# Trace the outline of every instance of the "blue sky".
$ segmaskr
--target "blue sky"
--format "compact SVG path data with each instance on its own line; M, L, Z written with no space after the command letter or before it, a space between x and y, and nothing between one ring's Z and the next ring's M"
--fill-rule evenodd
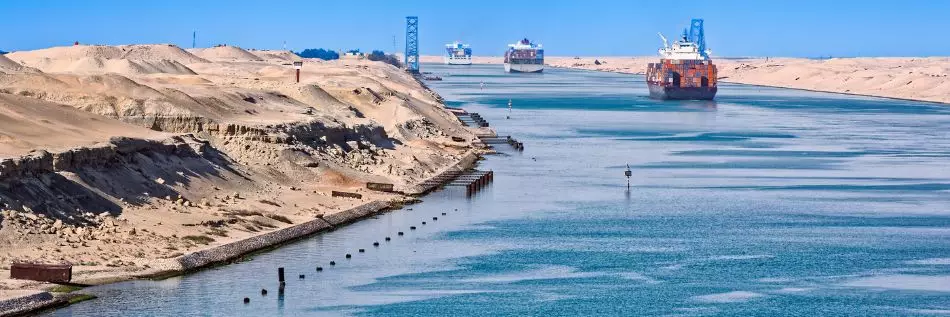
M0 0L0 27L5 31L0 40L0 50L25 50L70 44L74 41L93 44L168 43L190 48L192 30L198 29L198 47L222 43L250 48L279 49L286 40L288 48L377 49L392 51L395 34L399 52L403 50L405 15L420 16L420 49L423 54L440 54L445 43L460 40L471 43L476 55L499 55L507 45L525 36L544 45L548 55L652 55L660 44L656 31L674 38L693 17L705 18L708 47L718 56L950 56L950 44L944 31L950 28L950 0L853 1L849 0L749 1L636 1L632 0L544 1L493 0L447 1L337 0L279 1L120 1Z

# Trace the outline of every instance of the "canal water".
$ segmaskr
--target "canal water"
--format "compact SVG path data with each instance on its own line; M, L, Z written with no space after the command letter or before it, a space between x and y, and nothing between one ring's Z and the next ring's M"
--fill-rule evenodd
M430 85L452 105L480 113L502 135L511 135L526 144L522 153L503 145L478 168L495 171L494 183L470 199L456 188L434 193L418 204L258 255L251 260L161 281L136 281L89 288L99 299L50 312L48 316L337 316L481 316L526 315L556 316L707 315L950 315L950 106L749 86L723 84L716 102L662 102L648 99L642 76L550 69L541 74L508 75L498 66L450 67L426 64L425 69L445 79ZM282 297L277 292L276 267L285 267L289 281ZM623 173L628 164L632 172L629 190ZM508 99L514 104L510 119L506 119Z

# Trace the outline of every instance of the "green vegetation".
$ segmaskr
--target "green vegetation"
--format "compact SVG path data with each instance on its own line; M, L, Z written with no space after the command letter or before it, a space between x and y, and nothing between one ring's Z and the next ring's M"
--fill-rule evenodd
M299 56L305 58L318 58L324 60L334 60L339 59L339 54L336 52L331 50L327 50L321 48L317 49L306 49L300 52L296 53Z
M97 298L96 296L87 294L76 294L69 297L68 304L70 305L81 302L94 299Z
M375 50L366 57L372 61L380 61L397 67L401 67L401 64L396 56L392 54L385 54L385 52L379 50Z
M48 290L48 291L56 293L69 293L78 290L82 289L83 287L72 285L56 285Z

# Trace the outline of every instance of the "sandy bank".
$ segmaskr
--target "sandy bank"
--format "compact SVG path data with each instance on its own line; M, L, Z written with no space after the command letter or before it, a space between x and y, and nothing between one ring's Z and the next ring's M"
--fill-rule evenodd
M942 57L908 58L840 58L821 60L791 58L715 59L719 72L720 80L726 82L817 91L902 99L944 103L950 103L950 58ZM581 58L551 57L545 61L550 65L556 67L625 73L642 74L647 63L655 62L655 57L585 57ZM594 61L599 61L601 65L596 65Z
M721 81L734 83L870 96L944 103L950 103L950 57L893 57L889 58L838 58L823 60L796 58L775 58L715 59ZM636 57L546 57L546 65L553 67L635 74L643 74L648 63L657 61L658 57L640 56ZM476 56L472 60L478 64L500 64L504 61L500 57ZM421 62L442 63L441 56L422 56Z
M366 182L390 183L410 194L420 183L446 170L469 167L479 151L474 133L444 109L439 97L410 75L390 65L368 61L328 61L295 58L284 51L264 51L227 47L188 51L169 45L135 45L127 46L73 46L7 54L0 63L0 126L0 290L44 290L54 285L7 279L10 262L72 263L76 282L90 284L184 272L230 259L370 215L391 202L407 199L403 194L366 191ZM292 60L304 61L300 83L294 82ZM332 190L362 194L359 199L330 196Z

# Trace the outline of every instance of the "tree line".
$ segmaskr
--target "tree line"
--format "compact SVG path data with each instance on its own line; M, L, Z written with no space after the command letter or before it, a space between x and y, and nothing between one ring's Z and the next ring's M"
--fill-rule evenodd
M306 49L300 52L296 52L294 53L303 58L318 58L324 60L335 60L340 58L340 55L336 51L319 48L314 49ZM394 54L387 54L380 50L373 50L370 54L366 55L366 58L372 61L378 61L390 64L397 67L401 67L399 60ZM350 50L349 53L359 54L360 50Z

